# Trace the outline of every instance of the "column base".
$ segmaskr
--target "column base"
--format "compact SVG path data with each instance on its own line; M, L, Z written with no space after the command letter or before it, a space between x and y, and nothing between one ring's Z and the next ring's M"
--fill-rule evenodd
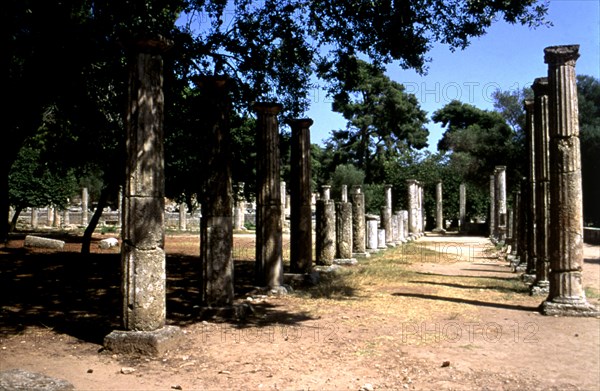
M583 297L579 302L567 303L563 303L552 301L544 301L538 308L541 314L545 315L554 316L588 317L600 317L600 311L595 307L590 304Z
M133 331L115 330L106 336L103 343L105 348L115 353L130 354L136 354L148 356L158 356L163 354L168 350L174 348L181 341L183 334L182 330L176 326L165 326L161 328L153 331Z
M363 252L359 253L352 253L352 256L355 258L366 258L370 257L370 254L367 252Z
M432 230L433 233L437 233L444 234L446 233L446 230L443 228L436 228Z
M358 262L356 258L337 258L333 260L333 264L336 265L356 265Z
M513 272L520 273L522 273L526 271L527 265L523 263L519 263L519 264L513 266Z
M535 274L534 274L525 273L520 276L522 281L523 281L526 283L531 283L531 284L535 282L536 276Z
M530 295L534 296L543 295L548 295L549 293L549 281L545 280L546 281L536 281L530 288Z

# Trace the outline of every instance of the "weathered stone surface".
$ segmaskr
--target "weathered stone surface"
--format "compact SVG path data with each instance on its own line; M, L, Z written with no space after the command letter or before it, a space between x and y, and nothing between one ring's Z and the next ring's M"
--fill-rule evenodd
M353 247L352 238L352 204L347 202L338 202L336 205L336 258L344 259L347 258L352 258L352 251Z
M27 235L24 240L24 247L42 248L57 249L64 249L65 241L48 238L31 235Z
M280 177L279 142L279 126L276 115L284 108L279 103L255 103L254 108L257 114L257 121L256 144L258 149L257 154L257 194L256 237L256 283L260 286L266 286L272 288L279 286L283 283L282 240L283 229L282 222L282 210Z
M40 373L31 372L20 369L13 369L0 372L0 390L13 391L62 391L73 390L75 389L74 385L67 381L62 379L56 379Z
M496 229L496 239L501 242L504 242L506 236L507 226L506 228L507 220L506 191L506 166L495 166L495 201L496 205L495 209L496 219L495 217Z
M366 246L368 250L377 250L378 246L378 222L376 216L366 216L367 228L367 246Z
M122 246L123 271L123 289L124 295L123 322L127 330L142 331L152 331L164 326L166 317L166 284L165 251L161 248L150 250L141 250L125 243Z
M100 241L98 245L100 249L106 249L118 246L119 242L117 238L116 238L110 237L112 238L107 238Z
M377 230L377 248L380 249L385 249L387 248L386 237L386 230L382 228L381 228Z
M364 195L361 190L361 186L354 186L351 196L352 208L352 226L353 236L352 240L353 252L355 254L366 254L366 228Z
M184 334L180 328L175 326L166 326L152 331L128 331L116 330L107 335L104 340L104 347L112 352L122 354L135 354L142 355L159 356L172 349L182 342Z
M311 162L310 127L313 123L313 119L297 119L289 122L291 127L291 161L294 162L291 166L290 200L291 204L290 215L290 232L293 239L290 244L290 268L291 272L309 273L313 265L312 258L312 228L311 191Z
M443 206L442 185L441 181L436 184L436 228L432 232L444 233L445 231L443 224Z
M408 192L408 231L410 236L415 237L420 236L419 215L420 212L419 207L419 197L418 182L413 179L407 180Z
M466 220L466 186L463 182L459 186L459 227L462 232L465 228Z
M336 226L335 205L333 200L329 199L329 192L330 186L322 186L322 198L317 201L316 206L316 263L319 265L331 265L336 255Z
M201 290L202 304L212 306L228 305L233 302L234 292L233 282L234 276L234 266L232 254L233 247L232 224L232 220L231 216L203 216L201 223L201 255L202 273Z
M495 202L496 194L496 182L495 175L491 174L490 177L490 184L489 189L490 193L489 216L489 233L491 238L495 240L497 236L496 215L496 200Z
M579 55L579 45L549 47L545 49L545 61L548 65L549 94L550 164L550 219L551 223L549 247L550 269L550 291L547 299L540 307L541 312L548 315L585 316L598 316L598 310L586 302L581 273L583 264L583 220L580 147L579 140L578 108L575 68L575 63Z

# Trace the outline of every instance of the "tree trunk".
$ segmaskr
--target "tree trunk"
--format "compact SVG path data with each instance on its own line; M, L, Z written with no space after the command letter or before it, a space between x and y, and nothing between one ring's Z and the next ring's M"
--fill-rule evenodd
M9 226L9 232L14 232L18 219L19 216L23 209L23 207L22 206L18 206L17 208L16 206L15 212Z
M96 228L104 209L107 204L109 196L113 190L113 186L109 185L102 189L99 199L98 204L90 221L85 231L82 239L82 243L81 254L86 255L90 254L90 250L92 235Z

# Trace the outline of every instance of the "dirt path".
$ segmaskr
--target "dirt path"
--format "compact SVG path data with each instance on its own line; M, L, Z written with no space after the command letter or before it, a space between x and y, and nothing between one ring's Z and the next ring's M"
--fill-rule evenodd
M3 300L0 342L0 369L21 368L68 380L81 390L133 390L204 389L277 390L281 389L328 390L408 389L429 390L600 390L600 319L546 317L538 314L536 308L544 298L528 296L526 288L509 269L506 262L495 257L488 239L426 236L411 246L389 250L393 261L372 259L363 261L349 274L340 274L348 283L310 291L281 297L265 297L247 294L238 299L254 306L255 314L243 322L193 319L172 312L170 321L183 327L187 338L178 349L156 358L123 357L106 352L94 338L81 338L74 325L69 328L50 318L42 321L19 314L25 309ZM589 300L597 305L600 288L600 246L585 246L584 283L597 295ZM392 280L372 276L372 267L383 265L389 272L401 268L398 279ZM12 270L4 260L0 249L1 271L22 279L28 278L25 272ZM104 335L103 323L90 313L91 320L98 321L99 335ZM133 367L134 373L121 374L122 367ZM181 254L171 262L184 263L187 259ZM242 266L236 275L243 279L247 270ZM186 252L172 243L171 251ZM44 301L44 308L53 305Z

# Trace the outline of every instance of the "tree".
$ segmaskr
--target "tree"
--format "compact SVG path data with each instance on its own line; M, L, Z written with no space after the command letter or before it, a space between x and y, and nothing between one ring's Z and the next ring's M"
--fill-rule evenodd
M8 173L24 140L37 131L46 108L54 104L62 112L81 97L89 96L93 110L109 118L121 117L123 110L101 104L111 95L126 96L122 84L126 78L122 73L105 72L113 68L124 70L125 54L120 45L135 36L160 34L174 41L174 47L165 57L165 88L192 86L191 77L200 74L231 74L237 83L232 95L235 110L244 114L252 101L276 99L285 105L287 116L297 116L307 107L311 75L314 69L340 69L358 55L365 55L379 65L398 60L401 66L424 71L425 57L431 42L442 42L453 48L466 48L470 38L482 35L494 20L501 18L509 22L538 26L544 23L547 7L536 0L517 0L509 2L488 2L425 0L418 2L405 1L311 2L292 0L282 1L268 0L258 4L250 0L225 1L181 0L108 0L56 2L29 0L7 0L2 6L3 88L9 98L4 125L13 143L3 143L0 152L0 210L5 217L0 217L0 239L7 239ZM107 77L91 85L85 81L93 69ZM70 126L76 129L84 119L72 111ZM188 22L175 27L174 23L182 11L189 16ZM207 22L198 28L193 16L205 17Z
M338 81L332 107L334 111L341 113L348 122L346 130L332 131L332 142L338 144L347 155L346 160L355 164L365 172L368 182L374 181L382 177L381 168L385 160L396 156L401 149L413 147L420 149L427 145L428 130L423 126L427 121L426 114L420 107L415 95L405 93L402 85L391 80L384 74L381 68L357 59L352 67L327 74L325 77L333 81Z
M597 201L600 199L600 188L597 179L600 166L600 81L592 76L582 75L577 76L578 98L580 133L581 153L582 175L583 199L583 210L585 224L600 227L600 206Z

